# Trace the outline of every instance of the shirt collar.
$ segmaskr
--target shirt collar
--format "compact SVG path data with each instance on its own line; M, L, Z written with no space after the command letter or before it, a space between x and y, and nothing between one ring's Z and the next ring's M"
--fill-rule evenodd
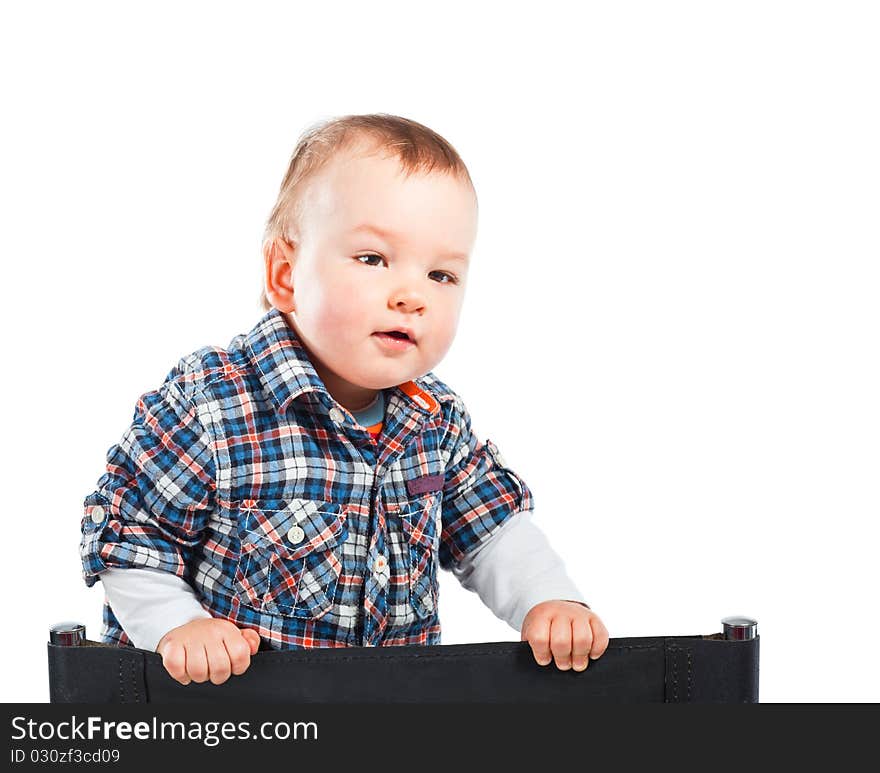
M253 363L265 388L275 401L279 413L285 415L293 401L306 395L315 395L330 408L335 402L317 373L296 333L287 322L283 313L274 308L263 316L246 337L246 343ZM409 401L413 408L427 414L440 412L440 405L433 395L413 381L408 381L396 387Z

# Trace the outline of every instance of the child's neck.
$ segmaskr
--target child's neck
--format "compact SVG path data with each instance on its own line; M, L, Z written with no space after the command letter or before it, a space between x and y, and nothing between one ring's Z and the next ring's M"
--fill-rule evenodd
M348 405L344 406L353 413L360 413L368 409L375 403L378 398L379 392L375 392L372 398L368 400L365 404L357 407L352 407Z

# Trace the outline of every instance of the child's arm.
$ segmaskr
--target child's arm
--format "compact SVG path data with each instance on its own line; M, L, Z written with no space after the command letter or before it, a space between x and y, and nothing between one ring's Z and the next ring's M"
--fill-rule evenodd
M115 615L135 646L157 652L163 657L163 665L173 678L185 685L192 681L222 684L233 674L238 675L249 669L251 656L259 650L260 638L255 630L238 628L231 622L213 617L198 601L190 586L182 579L169 573L145 569L111 569L101 573L100 577Z
M90 587L108 571L155 570L166 575L164 592L181 591L181 582L188 593L192 592L187 583L194 550L200 542L215 505L215 468L211 438L201 422L183 360L168 375L160 388L140 396L133 419L119 443L108 449L106 471L99 479L96 490L85 498L81 546L84 581ZM184 684L191 680L221 682L240 669L247 653L256 651L260 641L256 631L243 632L230 622L209 615L174 627L180 618L166 620L156 616L160 610L133 598L123 615L150 629L143 643L151 643L164 624L166 631L156 646L169 673ZM108 574L110 593L138 582L133 576L118 581ZM179 609L168 597L159 606L168 603ZM185 657L191 649L194 658Z
M600 619L592 612L575 585L567 575L561 558L553 549L543 532L532 522L532 512L520 512L513 515L453 568L454 573L464 587L477 593L481 599L495 614L521 633L521 638L530 642L536 662L547 666L553 658L560 669L587 669L589 657L596 660L607 649L608 635Z
M598 616L588 608L565 573L561 562L543 536L523 515L533 510L533 497L527 485L506 463L491 440L481 443L472 431L470 416L461 400L457 397L448 418L450 445L442 498L442 527L439 557L441 566L469 579L473 590L480 588L483 600L500 617L516 627L522 626L522 638L529 641L537 661L543 665L549 664L548 654L552 654L560 668L587 666L587 655L598 658L609 643L607 631ZM496 561L492 547L481 559L480 552L509 521L510 534L500 533L494 549L503 548ZM520 581L516 571L524 572L535 582L546 583L537 595ZM504 588L510 582L516 590L509 592ZM535 546L526 543L535 539Z
M134 646L150 651L156 651L160 639L172 629L197 619L213 617L199 602L191 586L181 578L171 573L148 569L128 569L110 568L99 575L112 610Z
M562 599L585 603L583 596L567 574L560 556L554 551L545 535L533 522L533 512L527 511L513 514L486 539L464 557L452 570L463 587L477 593L485 605L497 616L519 632L527 613L540 602Z

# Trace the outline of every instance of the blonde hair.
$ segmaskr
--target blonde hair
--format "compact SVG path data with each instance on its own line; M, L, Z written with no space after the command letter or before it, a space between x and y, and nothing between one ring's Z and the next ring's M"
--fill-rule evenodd
M406 177L414 173L447 173L459 176L473 186L468 170L456 150L444 138L424 125L402 117L386 114L346 115L318 122L307 129L300 137L294 150L274 207L267 221L264 233L264 243L277 237L286 237L292 223L299 224L301 195L307 182L339 151L353 147L358 139L372 140L379 149L387 149L391 155L398 159ZM262 308L267 311L272 308L263 288L260 300Z

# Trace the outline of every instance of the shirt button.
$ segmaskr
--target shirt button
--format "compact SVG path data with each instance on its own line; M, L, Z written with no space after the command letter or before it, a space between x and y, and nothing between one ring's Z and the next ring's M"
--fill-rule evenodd
M301 543L304 537L304 532L302 528L298 526L294 526L287 532L287 538L289 542L295 545Z
M387 561L384 555L381 555L376 558L374 565L374 569L376 573L380 574L384 573L387 566Z
M337 408L335 407L330 410L329 415L332 421L338 424L344 423L345 417L343 413Z
M499 465L503 467L507 467L507 463L505 459L500 453L496 453L495 456L496 456L496 460Z
M429 612L433 611L434 605L432 600L429 596L424 599L423 604L425 610Z
M99 505L94 507L91 513L91 519L94 524L99 524L103 521L104 517L104 510L102 506Z

